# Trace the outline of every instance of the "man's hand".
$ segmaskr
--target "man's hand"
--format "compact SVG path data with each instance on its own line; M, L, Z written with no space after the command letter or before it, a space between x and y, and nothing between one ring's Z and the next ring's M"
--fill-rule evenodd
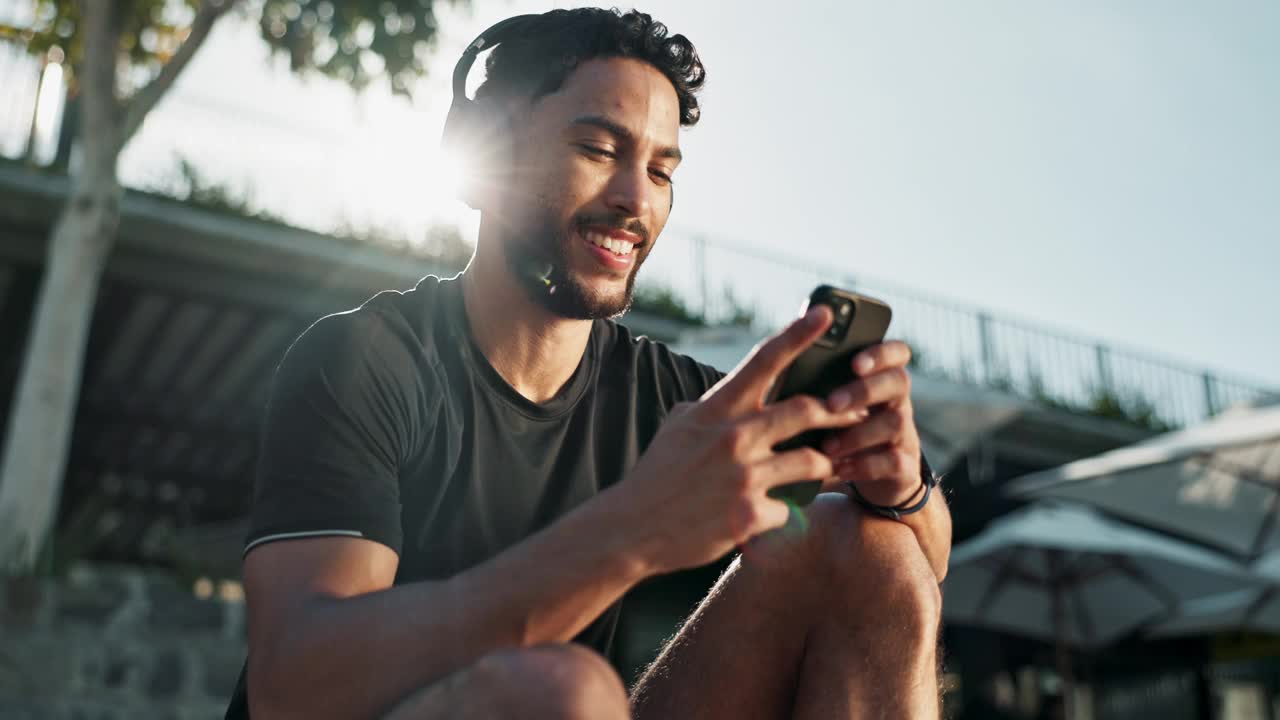
M857 402L844 411L832 411L824 400L800 395L778 403L764 404L768 390L790 363L825 331L832 319L829 309L820 306L756 348L748 358L698 402L676 407L630 474L614 490L614 498L636 525L618 531L633 534L638 555L652 575L709 563L760 533L785 525L789 511L785 503L765 496L768 490L779 485L833 476L835 468L829 456L808 447L775 453L773 446L808 429L847 427L864 414Z
M871 347L857 354L852 361L857 380L831 393L826 400L832 412L857 412L864 416L858 423L827 438L822 449L833 462L836 476L829 485L852 481L864 498L876 505L896 506L919 499L922 492L920 442L914 419L910 395L911 381L907 367L912 353L904 342L892 341Z
M905 343L893 341L871 347L855 356L852 367L859 379L827 396L828 408L848 408L840 412L854 412L864 416L856 423L824 440L823 450L834 465L836 476L824 482L824 490L839 490L845 482L852 482L864 498L873 504L893 506L917 502L922 496L920 439L914 421L910 392L911 382L907 367L912 353ZM913 531L939 582L946 577L951 543L951 518L942 494L935 491L923 511L901 518ZM873 521L894 522L873 517Z

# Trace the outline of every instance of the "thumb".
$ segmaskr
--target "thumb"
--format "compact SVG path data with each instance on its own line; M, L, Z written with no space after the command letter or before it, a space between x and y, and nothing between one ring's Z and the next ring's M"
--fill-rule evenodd
M833 318L830 309L824 305L812 306L802 317L763 342L708 395L707 402L726 418L757 410L763 401L765 394L784 370L805 350L826 331Z

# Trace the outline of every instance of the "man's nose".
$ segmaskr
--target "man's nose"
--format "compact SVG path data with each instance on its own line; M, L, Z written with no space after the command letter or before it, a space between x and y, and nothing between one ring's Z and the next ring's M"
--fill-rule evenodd
M649 215L656 185L648 179L648 168L628 166L620 167L611 180L607 190L606 201L611 209L631 217L646 219Z

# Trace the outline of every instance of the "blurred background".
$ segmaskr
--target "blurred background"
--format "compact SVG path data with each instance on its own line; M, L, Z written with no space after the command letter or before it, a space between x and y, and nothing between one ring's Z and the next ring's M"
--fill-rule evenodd
M622 322L725 370L794 314L819 281L883 297L896 311L891 334L913 345L914 399L926 452L944 478L955 521L956 558L944 590L947 706L952 718L1280 718L1280 554L1280 431L1276 272L1280 267L1280 6L1269 2L985 3L656 2L640 7L693 40L708 68L702 123L684 132L674 214L641 275L636 305ZM479 217L452 197L457 171L438 149L455 58L478 32L506 16L569 5L521 0L100 0L0 0L0 564L6 571L0 602L0 713L6 717L220 717L243 658L243 599L238 577L258 423L274 365L293 338L319 316L353 307L375 292L461 271L471 255ZM628 681L672 633L725 564L647 582L628 597L614 662Z

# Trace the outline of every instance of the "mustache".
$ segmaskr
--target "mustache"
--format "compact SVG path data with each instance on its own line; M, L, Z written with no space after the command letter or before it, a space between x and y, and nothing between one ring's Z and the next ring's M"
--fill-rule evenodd
M637 236L647 245L650 239L649 231L638 218L631 217L618 213L610 213L608 214L582 215L577 218L575 224L579 231L589 226L602 227L610 229L616 229L631 233Z

